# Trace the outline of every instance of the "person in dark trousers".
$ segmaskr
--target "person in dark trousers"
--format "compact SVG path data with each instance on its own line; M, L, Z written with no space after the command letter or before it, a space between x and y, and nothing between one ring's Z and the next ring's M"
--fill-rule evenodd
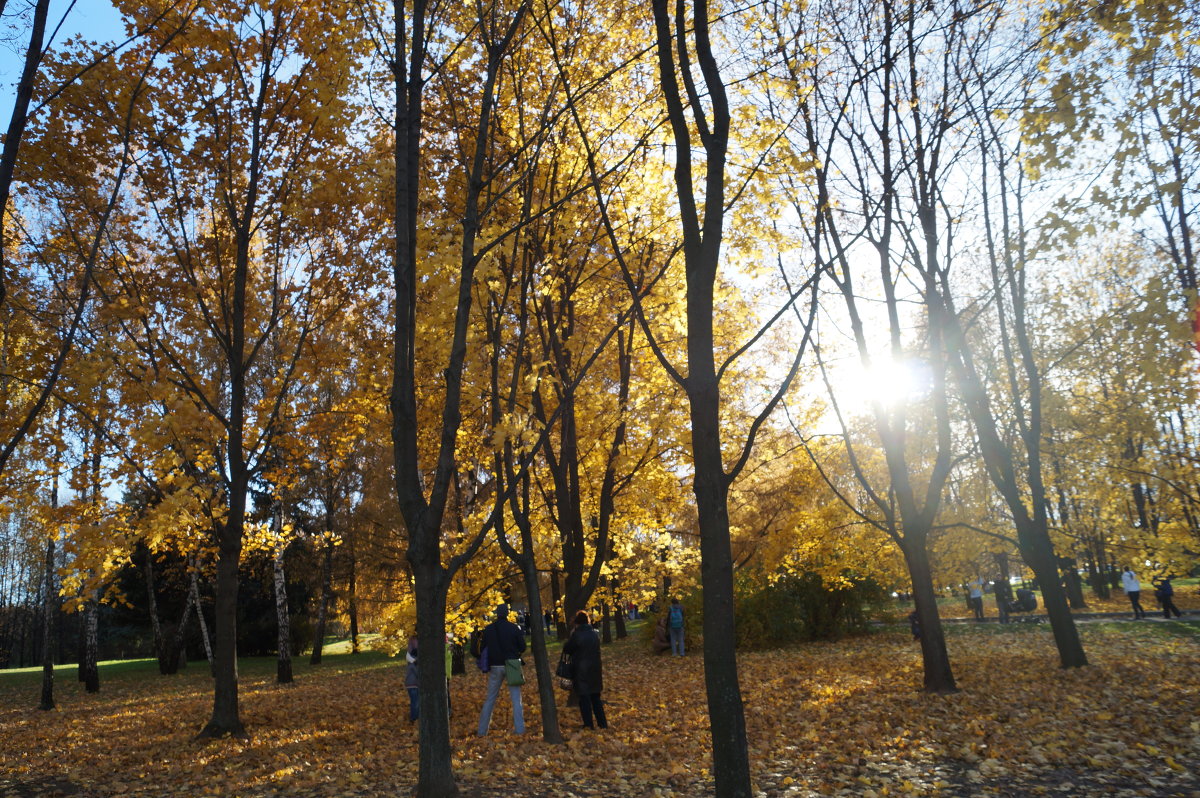
M405 681L405 685L410 701L410 723L416 722L419 717L419 690L417 657L418 653L418 642L416 636L411 636L408 641L406 656L407 667Z
M685 655L684 642L684 635L685 621L684 612L678 598L673 598L667 612L667 627L669 634L672 655L681 657Z
M1163 609L1164 618L1170 619L1172 614L1176 617L1181 617L1181 612L1173 602L1173 588L1170 577L1164 577L1163 579L1154 583L1156 589L1155 594Z
M607 721L601 697L603 686L603 677L599 635L590 623L588 614L580 610L574 618L574 627L563 649L563 654L569 658L573 668L572 678L574 690L578 696L580 712L584 728L593 729L593 714L595 719L595 725L602 729L607 729Z
M525 637L518 626L508 620L508 607L504 603L497 607L494 621L484 628L480 641L482 653L486 655L488 663L488 674L487 695L481 711L477 732L479 736L486 736L490 723L492 713L502 685L505 681L505 660L518 659L526 647ZM525 732L520 685L508 685L513 712L514 732L519 735Z
M1121 577L1123 589L1130 601L1134 612L1134 619L1144 619L1146 614L1140 603L1140 583L1136 576L1132 571L1130 566L1126 566Z
M1009 623L1009 618L1010 608L1013 600L1013 596L1011 586L1006 577L1003 577L994 583L993 588L1000 623Z

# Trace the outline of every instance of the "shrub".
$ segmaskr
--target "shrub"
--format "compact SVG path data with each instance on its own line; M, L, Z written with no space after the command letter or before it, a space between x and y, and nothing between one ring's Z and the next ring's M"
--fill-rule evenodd
M737 644L739 648L771 648L804 641L837 639L846 635L867 632L870 613L886 602L887 596L882 587L872 580L845 574L845 585L828 586L819 575L811 572L798 575L785 575L772 580L761 573L752 571L739 574L735 586L735 598L737 609Z

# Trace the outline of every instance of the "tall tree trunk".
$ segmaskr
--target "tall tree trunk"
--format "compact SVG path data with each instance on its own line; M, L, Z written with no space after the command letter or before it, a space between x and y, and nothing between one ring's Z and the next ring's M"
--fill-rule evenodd
M1039 528L1036 521L1027 517L1017 517L1017 531L1022 557L1034 572L1038 580L1047 614L1060 656L1062 668L1087 666L1087 659L1067 602L1057 566L1057 560L1045 528Z
M427 653L418 659L420 699L427 707L446 707L446 678L442 650L446 643L446 600L450 579L469 554L456 555L447 567L442 561L442 529L451 487L457 468L456 445L462 422L462 384L469 339L476 266L480 207L498 72L529 6L521 5L507 23L496 17L480 21L479 32L488 40L473 158L466 178L455 314L446 366L440 373L444 381L436 463L432 473L425 469L420 456L416 350L423 334L417 321L418 245L423 87L426 81L426 0L414 0L407 16L405 2L393 0L394 56L390 64L395 95L393 124L395 165L393 284L395 288L391 401L394 474L397 502L407 535L407 558L413 574L419 648ZM441 711L426 711L419 717L419 767L417 789L418 798L451 798L458 795L452 764L448 714Z
M290 625L284 565L284 554L286 546L282 540L277 539L275 548L273 565L275 605L277 620L277 683L289 685L293 680L290 646ZM275 524L277 535L282 535L282 511L277 507Z
M445 611L448 580L441 563L428 560L412 561L417 615L417 632L420 651L427 652L418 658L418 673L421 703L426 707L446 707L448 698L443 650L446 639ZM419 771L417 795L430 798L451 797L459 795L453 774L448 713L440 711L423 711L419 718Z
M237 639L236 619L239 584L239 567L241 548L241 533L221 530L217 561L214 610L215 622L214 645L214 700L212 716L200 733L200 737L245 736L245 730L240 718L238 694Z
M1061 557L1060 562L1063 582L1070 608L1074 610L1085 610L1087 606L1083 596L1081 581L1079 577L1077 561L1070 557Z
M182 668L186 668L186 637L187 623L193 609L193 596L189 589L186 593L185 604L171 639L168 652L168 670L169 674L175 674Z
M54 576L55 572L55 541L52 533L46 544L44 564L44 582L42 608L42 667L43 675L39 710L51 710L55 708L54 689L53 647L54 639L54 616L57 606L56 597L57 593ZM54 500L51 505L57 507L57 486L53 488Z
M315 665L320 664L323 646L326 634L326 623L328 607L332 592L332 577L333 551L334 547L330 520L327 513L325 541L323 556L321 591L318 611L318 615L310 664Z
M673 375L683 384L689 403L693 465L693 485L698 515L703 593L703 656L716 798L748 798L752 795L746 726L735 652L733 569L728 508L729 482L722 463L719 380L715 366L714 289L720 258L725 206L724 184L730 114L725 89L710 44L707 0L693 1L691 21L682 17L688 6L682 0L675 7L680 16L672 21L666 0L652 0L657 40L658 73L675 142L675 180L683 227L686 280L687 376ZM700 138L704 147L703 222L698 211L692 164L693 137L683 106L680 77L691 87L694 71L690 60L676 65L675 58L689 59L688 44L694 45L712 125L702 119L706 109L694 105L691 109L701 127Z
M85 607L83 625L84 655L80 663L81 678L87 693L97 693L100 689L98 666L98 622L99 592L97 589L88 600Z
M944 633L937 605L937 594L934 588L926 544L927 536L910 531L905 533L901 547L912 582L914 599L921 633L920 638L924 675L924 690L929 693L948 694L958 692L948 655Z

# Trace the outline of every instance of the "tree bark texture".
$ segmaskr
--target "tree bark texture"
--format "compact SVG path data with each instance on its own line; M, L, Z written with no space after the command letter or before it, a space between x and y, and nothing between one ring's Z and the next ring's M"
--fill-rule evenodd
M239 588L239 565L241 549L241 535L226 534L219 549L216 569L214 653L214 699L212 716L200 733L201 737L245 736L245 729L240 719L238 688L238 671L236 641L237 600Z
M98 609L99 603L97 597L94 596L88 600L84 614L84 657L81 663L82 674L86 692L91 693L97 693L100 689L98 666Z
M944 632L937 606L937 595L934 589L925 536L906 534L901 546L912 582L915 605L921 632L920 642L922 654L924 675L923 689L928 693L947 694L958 692L947 650Z
M293 681L290 645L290 625L286 586L286 576L284 566L284 554L285 546L281 543L277 543L274 554L273 570L275 603L277 620L277 683L288 684Z

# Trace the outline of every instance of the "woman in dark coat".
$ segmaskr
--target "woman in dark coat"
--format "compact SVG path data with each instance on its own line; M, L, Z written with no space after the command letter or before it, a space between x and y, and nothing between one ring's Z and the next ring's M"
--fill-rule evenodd
M607 722L601 697L603 682L599 635L591 626L586 612L580 610L574 618L574 627L563 649L563 653L570 658L573 668L573 685L579 699L579 706L584 728L593 728L593 714L600 729L607 729Z

